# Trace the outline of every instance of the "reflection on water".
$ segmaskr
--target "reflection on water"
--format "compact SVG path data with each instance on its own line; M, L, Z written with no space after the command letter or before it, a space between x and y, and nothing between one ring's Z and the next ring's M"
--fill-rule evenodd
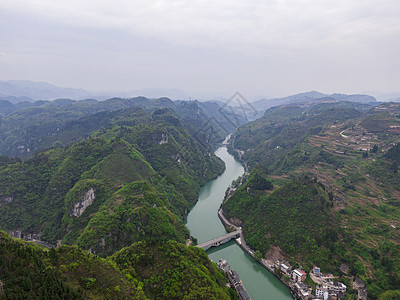
M224 173L216 179L209 182L201 189L198 202L188 215L186 224L190 231L192 236L198 239L199 243L207 241L211 239L222 235L226 233L225 229L217 216L217 212L223 200L226 190L232 181L236 179L244 173L243 166L234 159L227 151L226 147L221 147L216 151L216 155L220 157L226 164L226 169ZM207 252L210 259L215 262L222 258L227 260L233 270L237 271L245 286L252 300L277 299L292 299L289 290L277 278L258 263L232 240L231 241L216 248L210 248Z

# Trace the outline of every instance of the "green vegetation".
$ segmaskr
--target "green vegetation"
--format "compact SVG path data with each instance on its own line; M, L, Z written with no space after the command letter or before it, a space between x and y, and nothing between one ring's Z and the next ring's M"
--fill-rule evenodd
M0 156L0 228L10 231L20 230L24 235L33 234L52 244L62 241L63 246L48 251L11 238L5 232L0 232L0 281L5 287L0 299L177 299L236 299L236 294L225 286L226 278L208 258L203 250L183 245L191 237L183 221L188 211L196 202L201 185L221 174L225 165L212 152L217 143L222 141L232 127L216 103L174 102L166 98L150 100L140 97L132 99L116 98L101 102L93 100L77 101L68 100L42 101L29 104L24 108L0 102L0 153L15 157ZM204 135L205 125L212 126L212 137Z
M107 200L107 204L100 209L91 219L77 240L77 244L81 247L102 255L111 255L116 249L120 249L124 246L129 245L136 241L152 239L160 241L166 241L172 239L184 243L189 234L181 219L171 212L166 206L172 201L175 194L167 192L163 194L158 192L148 181L137 181L125 186Z
M0 279L3 284L4 292L0 299L133 299L153 299L157 298L180 299L230 299L230 291L225 285L225 279L223 273L218 270L215 264L209 261L204 251L198 248L188 247L174 241L164 242L140 242L122 250L107 259L91 254L76 247L64 246L54 249L44 250L35 245L31 245L11 238L5 233L0 231Z
M10 238L4 232L0 232L0 279L4 285L4 299L74 299L107 298L122 299L128 297L136 299L146 299L145 295L141 289L138 281L128 281L113 263L83 251L75 247L64 247L48 250L43 250L34 245L29 245ZM115 291L116 286L120 287L120 291Z
M89 136L94 132L102 128L111 128L116 118L125 117L125 125L131 126L140 124L140 119L134 120L128 117L135 109L143 109L150 113L160 110L168 110L183 121L189 133L203 142L212 146L223 140L228 133L234 130L235 126L224 117L225 113L217 103L192 101L178 101L174 102L167 98L149 99L142 97L128 99L114 98L104 101L91 100L75 101L67 99L61 99L53 101L37 101L33 103L26 102L17 104L13 104L7 101L0 101L0 155L27 158L41 150L52 148L57 148L70 145ZM212 139L203 139L201 132L209 127L213 127ZM238 125L243 124L246 120L238 116Z
M151 114L139 109L135 109L130 112L125 112L111 121L113 127L101 129L88 138L65 148L52 149L35 155L26 161L6 160L0 168L0 185L2 192L0 196L0 227L11 231L19 229L26 233L43 233L41 238L54 244L59 240L66 244L76 244L104 256L131 244L136 241L151 239L165 240L172 239L183 242L190 237L188 231L184 226L183 220L188 210L196 201L200 186L220 174L224 167L223 162L214 155L189 134L184 124L168 110L159 110Z
M348 109L342 107L340 101L334 108L329 104L321 104L318 110L314 111L309 108L304 108L290 109L289 114L285 116L284 113L287 107L285 106L271 109L266 111L264 117L256 121L244 125L238 128L235 138L235 147L238 149L251 149L251 152L245 151L243 157L251 168L259 164L268 169L272 169L281 168L283 172L287 171L281 167L274 164L280 164L287 154L305 140L308 136L319 134L324 127L330 124L337 123L356 118L360 116L360 112L354 108ZM279 114L277 120L273 117L275 113ZM307 160L307 153L304 154L304 160ZM326 106L325 110L321 108ZM290 165L291 168L295 167Z
M228 217L237 217L244 223L243 230L246 240L250 247L264 253L273 245L277 245L288 254L303 261L309 262L313 261L323 267L331 269L332 257L327 249L332 248L337 240L336 224L331 210L332 204L326 191L316 182L307 178L300 178L288 183L271 194L267 195L262 192L253 192L247 188L251 181L239 188L237 192L223 204L224 211Z
M42 240L55 244L61 241L63 246L48 251L11 239L4 232L0 232L0 279L4 286L4 293L0 298L75 299L226 299L235 298L235 293L225 286L225 277L207 257L203 250L183 245L190 235L183 221L188 211L195 203L201 186L222 173L224 163L212 153L214 148L233 128L216 103L174 102L165 98L151 100L141 97L132 99L116 98L101 102L93 100L80 101L64 100L36 102L23 108L0 102L0 153L15 157L0 156L0 227L11 232L19 230L25 235L34 234ZM207 136L206 126L212 126L212 136Z
M400 131L399 120L400 104L387 103L371 109L364 105L337 102L319 104L282 106L268 110L263 118L239 127L234 140L234 147L245 152L242 156L252 171L240 188L223 204L225 213L242 226L248 245L264 254L273 246L280 246L289 260L298 261L307 272L314 265L320 266L323 272L331 272L335 275L340 276L339 265L344 262L350 266L350 273L339 280L349 283L351 275L361 277L367 284L369 296L373 298L391 299L395 296L400 285L400 193L400 176L398 172L400 147L398 135ZM275 185L272 193L265 188L255 189L262 177Z
M122 270L126 274L140 279L143 283L143 288L147 295L156 299L230 299L228 288L223 287L226 279L223 272L219 271L215 264L210 261L204 251L200 249L192 247L187 247L179 243L173 241L169 241L162 244L154 241L148 241L135 244L114 254L112 258Z

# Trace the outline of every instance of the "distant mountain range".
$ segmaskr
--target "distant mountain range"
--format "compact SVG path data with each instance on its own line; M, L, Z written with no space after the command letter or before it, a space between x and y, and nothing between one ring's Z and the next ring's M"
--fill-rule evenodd
M8 81L0 81L0 100L7 100L13 103L25 101L33 102L35 100L52 100L60 98L81 99L89 98L93 96L92 93L82 89L66 88L58 87L54 85L44 82L35 82L24 80L12 80Z
M343 101L354 102L366 104L368 103L377 102L376 98L368 95L355 94L351 95L341 94L337 93L329 95L321 93L317 91L311 91L309 92L301 93L285 97L269 99L263 99L256 101L252 103L253 106L258 112L253 119L254 120L262 116L267 109L273 107L282 105L291 104L311 102L322 102Z
M226 102L231 96L223 93L203 92L189 92L178 89L158 88L148 88L129 91L115 91L93 92L82 89L59 87L46 82L34 82L26 80L9 80L5 81L0 81L0 100L6 100L12 103L25 102L23 101L33 102L37 100L52 100L64 98L76 100L89 99L105 100L113 97L130 98L139 96L143 96L149 98L156 98L167 97L173 100L188 100L195 99L205 101L213 100ZM263 99L252 102L252 105L258 110L263 112L268 108L284 104L305 102L321 98L327 97L342 101L358 102L363 103L375 102L378 100L370 95L374 95L379 98L378 101L400 101L399 94L386 94L375 92L368 93L369 95L363 94L348 95L336 93L331 95L321 93L317 91L311 91L283 97ZM379 95L386 95L386 97L381 96Z
M149 98L156 98L167 97L173 100L183 100L200 99L204 101L211 100L222 100L227 99L229 95L222 95L222 93L202 92L189 92L178 89L158 88L147 88L129 91L111 91L93 92L82 89L69 88L59 87L46 82L34 82L26 80L9 80L5 81L0 81L0 100L6 100L12 103L17 103L26 101L31 102L38 100L52 100L66 98L76 100L81 100L91 98L99 100L105 100L114 97L129 98L141 96Z
M44 82L35 82L24 80L10 80L8 81L0 81L0 100L4 100L20 106L24 103L25 107L30 102L34 102L38 100L72 99L76 100L91 99L96 99L101 101L109 99L113 97L126 98L138 97L139 96L155 99L166 97L173 100L187 100L202 99L199 101L214 101L221 105L229 101L230 97L220 93L217 95L210 92L195 92L191 93L178 89L156 88L150 88L121 92L122 91L90 92L83 89L66 88L60 87ZM370 95L362 94L354 94L350 95L337 93L331 94L326 94L316 91L311 91L283 97L258 100L250 103L241 103L248 109L249 115L246 117L251 121L263 116L264 112L268 109L275 106L299 103L316 102L348 101L366 104L377 102L376 98ZM236 114L243 115L243 109L237 102L228 104L233 107L237 106L235 110ZM400 101L400 98L396 98L393 93L390 101ZM389 102L389 98L378 98ZM379 95L375 91L375 95Z

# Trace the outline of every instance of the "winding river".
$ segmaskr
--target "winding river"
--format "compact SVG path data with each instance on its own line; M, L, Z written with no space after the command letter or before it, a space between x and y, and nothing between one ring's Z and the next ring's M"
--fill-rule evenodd
M225 192L232 181L236 179L244 173L244 169L242 165L234 159L234 157L228 153L226 147L221 147L214 153L224 161L226 165L226 169L222 175L203 186L200 192L198 201L196 205L190 212L187 218L186 224L190 231L192 236L198 239L198 244L222 235L226 233L225 228L217 216L217 212L224 198ZM277 278L264 268L249 255L238 246L233 240L221 246L207 250L207 254L212 261L217 262L221 258L226 259L231 266L239 275L252 300L260 300L271 299L275 300L286 299L292 299L291 294L284 284L280 282Z

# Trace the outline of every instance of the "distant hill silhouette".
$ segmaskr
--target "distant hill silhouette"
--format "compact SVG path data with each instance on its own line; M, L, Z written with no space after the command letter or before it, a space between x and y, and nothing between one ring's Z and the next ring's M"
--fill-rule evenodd
M0 99L9 101L13 103L16 103L24 101L43 100L53 100L59 98L83 99L91 97L91 93L85 90L81 89L68 88L64 88L53 85L46 82L35 82L24 80L11 80L7 81L0 81Z
M263 99L253 102L252 104L259 112L255 119L262 116L267 109L273 107L287 104L304 103L312 101L328 101L326 100L335 101L345 101L361 103L365 104L378 101L374 97L367 95L356 94L352 95L341 94L337 93L329 95L330 94L324 94L317 91L310 91L289 96L285 97L269 99Z

